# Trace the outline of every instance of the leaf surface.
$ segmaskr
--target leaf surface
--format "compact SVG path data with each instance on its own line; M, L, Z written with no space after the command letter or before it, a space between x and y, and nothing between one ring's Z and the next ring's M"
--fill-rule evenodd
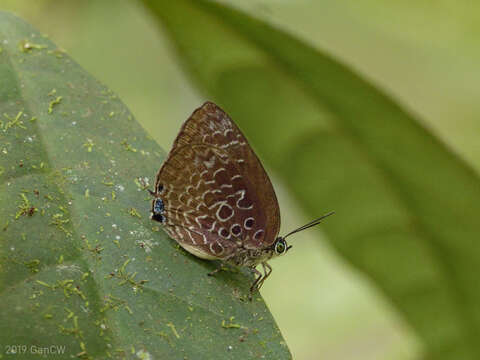
M150 198L137 178L152 180L164 157L164 152L144 131L114 93L91 77L61 50L30 26L11 14L0 12L0 342L4 353L9 345L27 346L9 349L26 358L39 358L35 347L64 346L64 357L101 358L211 359L220 357L227 359L264 358L289 359L290 354L273 319L259 295L251 303L245 300L252 276L241 272L221 272L215 279L206 276L215 266L212 262L202 261L184 252L149 219ZM162 126L160 108L158 126Z

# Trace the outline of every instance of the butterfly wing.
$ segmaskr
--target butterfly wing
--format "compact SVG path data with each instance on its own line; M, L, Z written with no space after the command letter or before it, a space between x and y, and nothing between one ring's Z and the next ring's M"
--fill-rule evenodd
M207 258L226 258L235 253L237 248L260 249L271 246L279 233L280 217L278 204L273 187L263 167L242 133L225 112L211 102L207 102L193 113L191 117L184 123L168 157L162 166L157 176L155 187L158 196L163 200L165 207L165 227L170 236L195 255Z

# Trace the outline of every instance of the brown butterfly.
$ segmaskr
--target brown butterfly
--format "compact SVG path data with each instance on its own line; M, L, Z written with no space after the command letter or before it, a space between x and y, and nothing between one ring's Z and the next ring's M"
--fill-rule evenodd
M212 102L206 102L191 115L183 125L167 158L157 174L151 212L151 218L161 223L168 234L190 253L202 259L217 260L236 266L249 267L257 276L250 289L251 294L260 288L272 270L267 261L277 256L285 254L291 247L285 240L290 235L316 225L324 218L334 213L329 213L293 231L282 237L278 236L280 225L280 212L276 196L270 180L257 156L240 130L224 111ZM263 274L255 268L258 264L262 264Z

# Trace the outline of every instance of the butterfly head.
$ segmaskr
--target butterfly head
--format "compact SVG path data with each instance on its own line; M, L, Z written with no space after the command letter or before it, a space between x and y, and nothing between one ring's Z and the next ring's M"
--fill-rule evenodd
M283 255L293 246L287 244L286 240L282 237L278 237L274 243L273 245L274 255L274 256L278 256Z

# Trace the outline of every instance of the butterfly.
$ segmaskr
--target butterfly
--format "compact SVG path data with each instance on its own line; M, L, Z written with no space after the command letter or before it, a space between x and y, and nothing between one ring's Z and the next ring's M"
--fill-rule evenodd
M285 254L292 247L285 242L288 236L316 225L324 218L333 214L329 213L304 225L283 236L278 236L280 228L280 210L273 186L259 159L238 127L222 109L212 102L206 102L191 115L183 125L167 157L156 176L151 212L151 219L160 222L169 236L175 240L188 252L200 258L210 260L219 260L223 263L251 269L256 276L250 288L250 295L259 290L272 271L268 261L273 258ZM257 265L262 265L263 273L256 269ZM212 275L222 267L208 274Z

